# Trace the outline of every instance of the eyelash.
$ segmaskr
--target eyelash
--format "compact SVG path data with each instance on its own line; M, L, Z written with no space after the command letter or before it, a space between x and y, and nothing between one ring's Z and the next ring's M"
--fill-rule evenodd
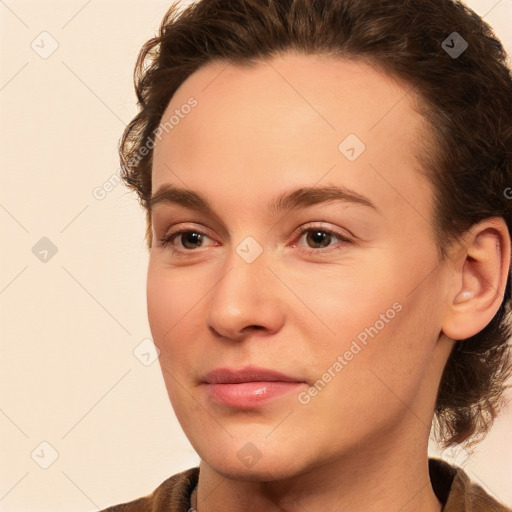
M303 226L298 229L298 241L305 233L317 231L324 233L339 239L340 243L323 248L314 248L302 247L301 250L307 254L323 254L333 251L340 244L343 246L356 243L354 241L340 234L335 231L318 226ZM199 229L192 229L183 229L170 233L159 240L160 247L164 248L169 246L173 254L179 256L184 256L188 253L196 252L196 249L177 249L169 244L177 237L185 233L196 233L208 237L208 235Z

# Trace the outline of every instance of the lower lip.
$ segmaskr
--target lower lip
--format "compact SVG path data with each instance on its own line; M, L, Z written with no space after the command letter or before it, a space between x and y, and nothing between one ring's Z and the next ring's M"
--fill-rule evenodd
M248 382L232 384L207 384L211 399L223 405L234 407L249 408L264 404L276 398L293 391L295 391L304 383L296 382L270 381L271 382L262 381L260 382Z

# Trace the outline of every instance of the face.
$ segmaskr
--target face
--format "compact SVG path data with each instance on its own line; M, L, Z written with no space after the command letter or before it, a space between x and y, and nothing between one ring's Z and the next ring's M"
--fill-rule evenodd
M431 226L433 190L421 175L416 158L423 120L413 109L407 86L364 64L331 58L288 54L250 67L211 63L192 74L174 95L161 122L174 118L155 145L152 180L152 235L147 284L148 314L153 338L160 351L160 362L169 397L181 426L200 457L221 474L252 479L289 476L347 456L377 437L384 449L412 431L426 432L443 363L438 353L444 286L443 267L439 265ZM217 369L250 370L235 382L224 375L207 374ZM281 371L289 380L257 370ZM174 189L185 189L194 195L179 193Z

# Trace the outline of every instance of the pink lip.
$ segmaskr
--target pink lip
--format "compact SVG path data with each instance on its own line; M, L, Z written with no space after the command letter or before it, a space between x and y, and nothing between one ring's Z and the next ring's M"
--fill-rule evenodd
M264 404L278 397L295 390L306 383L299 378L287 375L277 371L253 366L250 366L240 370L233 370L225 368L217 369L208 373L204 377L204 382L207 386L209 397L218 403L232 407L249 408Z

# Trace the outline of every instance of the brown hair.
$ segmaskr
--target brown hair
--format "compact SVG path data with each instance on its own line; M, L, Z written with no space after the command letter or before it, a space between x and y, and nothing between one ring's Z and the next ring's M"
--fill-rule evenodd
M473 225L492 216L504 217L510 232L512 225L511 203L505 191L512 182L512 77L506 61L506 52L489 25L463 3L450 0L201 0L183 9L176 3L171 6L162 21L158 35L145 43L136 62L135 83L139 112L126 128L119 146L123 181L135 191L146 211L146 243L151 246L151 212L148 206L151 192L152 149L147 148L174 93L187 77L207 63L219 60L241 65L259 61L287 51L363 60L410 85L421 100L416 107L426 120L428 145L420 156L424 172L434 186L435 194L433 225L441 260L446 257L448 247ZM510 273L502 303L493 320L479 333L468 339L456 341L443 373L435 407L436 435L443 445L466 442L469 447L485 436L503 403L504 390L512 369L509 341L511 330L508 321L511 293ZM448 49L455 46L453 32L459 33L469 46L459 55L449 54Z

